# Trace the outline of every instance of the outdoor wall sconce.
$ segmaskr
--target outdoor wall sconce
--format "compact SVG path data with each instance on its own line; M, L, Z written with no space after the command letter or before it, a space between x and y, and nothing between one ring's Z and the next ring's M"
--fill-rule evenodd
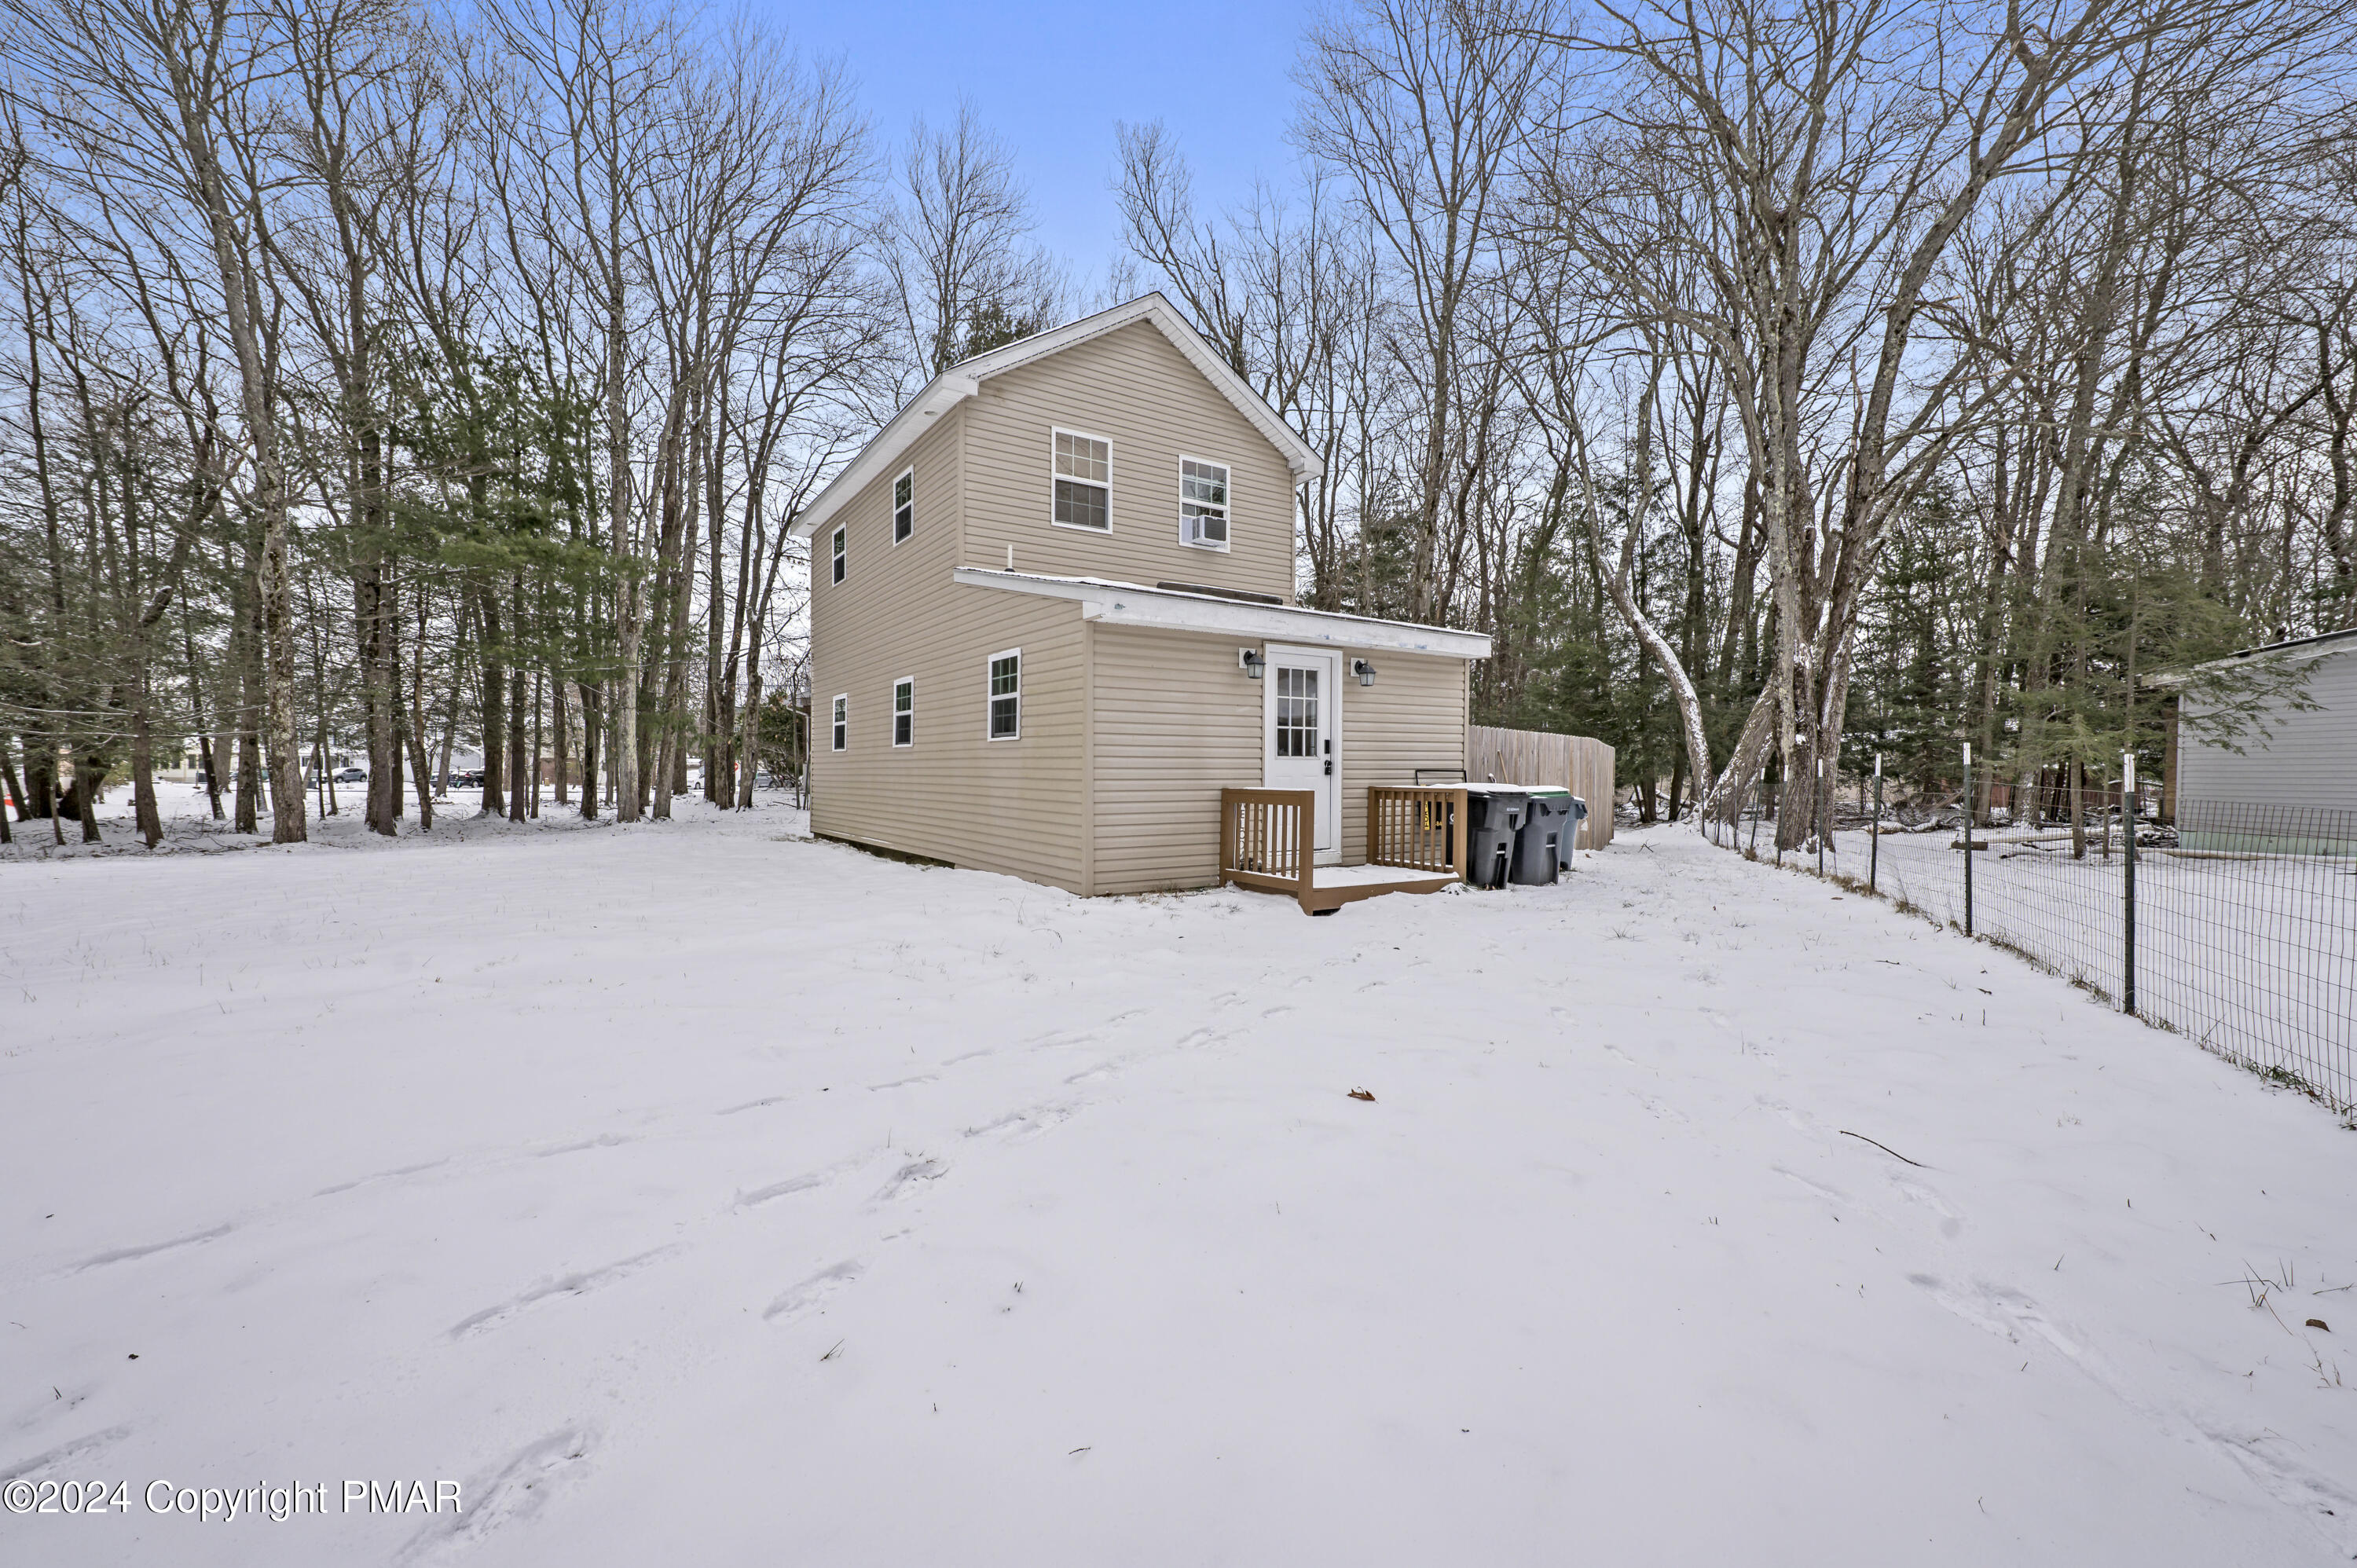
M1372 687L1375 682L1376 671L1374 666L1368 660L1355 658L1352 661L1352 671L1361 687Z
M1265 662L1264 656L1255 649L1239 649L1239 661L1240 667L1248 679L1258 680L1263 678Z

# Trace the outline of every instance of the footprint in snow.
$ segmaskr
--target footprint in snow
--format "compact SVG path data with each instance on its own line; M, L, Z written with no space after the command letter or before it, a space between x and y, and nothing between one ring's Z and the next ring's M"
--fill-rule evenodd
M922 1159L904 1165L877 1195L877 1202L888 1201L900 1196L919 1183L935 1181L947 1173L949 1166L946 1162L933 1159Z
M490 1330L529 1308L552 1298L585 1294L626 1277L679 1250L675 1245L668 1245L597 1269L568 1273L542 1282L505 1302L469 1316L447 1330L448 1338L458 1339Z
M596 1444L596 1429L583 1423L569 1423L515 1451L496 1467L469 1477L462 1484L463 1512L439 1515L408 1542L400 1554L400 1562L417 1562L468 1548L488 1534L538 1514L561 1485L577 1481L586 1471L587 1456Z
M764 1321L790 1319L815 1307L823 1301L856 1282L864 1271L865 1265L857 1260L847 1260L837 1263L800 1283L775 1299L763 1312Z

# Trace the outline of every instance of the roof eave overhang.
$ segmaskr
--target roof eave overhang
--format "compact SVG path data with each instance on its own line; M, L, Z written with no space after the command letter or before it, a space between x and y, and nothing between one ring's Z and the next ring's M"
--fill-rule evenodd
M1487 634L1288 607L1260 605L1094 580L1039 576L985 568L960 567L952 575L959 585L1078 601L1083 618L1108 625L1235 637L1247 639L1371 651L1389 651L1475 660L1491 656L1491 639Z

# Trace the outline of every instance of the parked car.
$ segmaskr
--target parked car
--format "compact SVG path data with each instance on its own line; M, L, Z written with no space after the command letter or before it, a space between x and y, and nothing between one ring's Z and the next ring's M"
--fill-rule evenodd
M348 766L332 773L332 781L338 785L367 782L368 775L365 768L358 766Z

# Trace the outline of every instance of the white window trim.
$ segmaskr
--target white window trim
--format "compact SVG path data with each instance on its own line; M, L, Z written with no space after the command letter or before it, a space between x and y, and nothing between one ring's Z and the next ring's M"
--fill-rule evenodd
M1013 741L1021 739L1022 687L1023 674L1021 649L1017 647L995 652L985 659L985 741ZM1011 694L1015 700L1016 725L1014 733L1003 736L994 734L991 720L991 705L996 699L991 689L993 667L998 660L1008 658L1016 660L1017 667L1016 691Z
M831 585L841 585L847 577L847 542L846 525L838 524L833 532L831 538Z
M830 714L831 750L839 753L847 750L848 723L848 693L838 693L831 700ZM834 714L839 711L843 716L839 725L835 720Z
M899 481L905 478L910 483L910 499L909 504L910 518L909 538L913 538L915 502L913 464L893 477L891 487L887 493L889 503L891 541L894 549L904 541L899 528L899 507L897 503L897 493Z
M1114 532L1111 501L1115 460L1111 456L1114 443L1109 436L1086 432L1070 427L1051 425L1049 450L1049 483L1047 499L1047 514L1051 526L1100 537L1107 537ZM1055 486L1058 478L1068 478L1056 472L1055 437L1060 435L1103 443L1106 448L1106 478L1103 483L1106 494L1106 526L1101 529L1055 521ZM1094 481L1079 480L1080 484Z
M1182 452L1178 454L1176 474L1178 480L1178 497L1181 509L1176 522L1181 546L1219 553L1230 553L1234 528L1235 497L1233 466L1227 462ZM1189 541L1185 536L1185 497L1186 465L1189 462L1220 468L1226 477L1225 484L1227 502L1222 510L1228 527L1229 539L1217 544Z
M892 683L891 728L893 748L908 748L913 746L914 681L912 677L896 678ZM899 704L899 692L904 686L908 689L909 696L908 714L909 720L910 740L904 741L899 738L899 720L902 715Z

